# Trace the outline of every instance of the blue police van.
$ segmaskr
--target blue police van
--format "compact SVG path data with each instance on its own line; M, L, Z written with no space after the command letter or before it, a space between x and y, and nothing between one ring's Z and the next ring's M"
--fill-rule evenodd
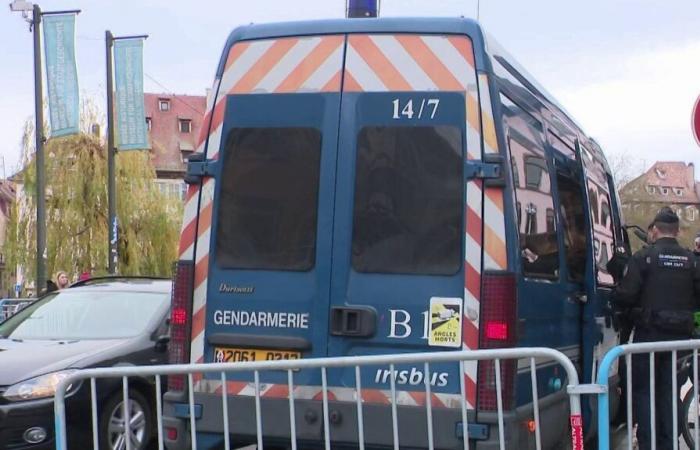
M605 266L616 251L629 251L612 177L601 148L525 70L471 19L385 18L316 21L244 26L233 30L224 48L209 99L199 147L188 164L188 187L172 305L171 363L234 362L546 345L567 354L578 368L582 382L592 381L599 358L619 340L608 310L613 281ZM369 367L362 371L366 447L392 446L389 386L393 377L398 391L398 425L404 445L425 447L425 401L431 402L435 416L435 448L462 448L461 383L465 384L471 449L497 448L495 370L492 362L436 364L431 371L432 399L425 398L423 366ZM534 447L529 359L501 365L501 384L509 449ZM566 374L556 363L536 361L543 446L556 449L570 440ZM290 431L287 373L260 374L264 440L267 446L289 447ZM306 447L322 446L324 436L319 371L300 371L294 374L297 438ZM327 380L334 418L329 429L332 446L357 447L354 370L332 369ZM220 445L224 439L221 412L221 376L196 376L192 385L199 445ZM253 376L231 375L227 380L230 439L238 446L256 442ZM168 448L190 448L187 378L173 376L165 397L164 424ZM593 433L595 410L585 407L586 432Z

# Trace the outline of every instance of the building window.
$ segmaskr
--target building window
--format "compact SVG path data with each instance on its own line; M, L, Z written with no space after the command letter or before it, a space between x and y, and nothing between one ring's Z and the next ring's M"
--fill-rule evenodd
M187 119L180 119L179 122L179 131L182 133L190 133L191 131L191 120Z
M152 118L150 117L146 117L145 122L146 120L147 130L150 131L152 130Z
M170 110L170 100L166 99L159 99L159 110L165 112Z
M674 190L675 195L680 196L684 195L683 194L683 189L681 188L673 188Z
M664 195L668 195L668 188L666 187L661 187L661 193Z
M656 191L655 186L649 185L647 185L647 192L650 194L654 194Z

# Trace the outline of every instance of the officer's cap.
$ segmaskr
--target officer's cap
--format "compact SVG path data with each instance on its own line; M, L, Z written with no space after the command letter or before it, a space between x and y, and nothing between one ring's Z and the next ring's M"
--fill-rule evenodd
M658 212L654 219L654 223L663 223L674 224L679 222L679 218L675 212L669 207L662 207Z

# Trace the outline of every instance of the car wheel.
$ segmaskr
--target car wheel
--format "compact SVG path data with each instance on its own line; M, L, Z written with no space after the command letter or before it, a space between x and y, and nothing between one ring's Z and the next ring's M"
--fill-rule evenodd
M121 392L117 392L108 399L101 411L99 428L100 436L100 448L111 450L126 450L127 446L123 402L123 396ZM142 394L135 390L129 390L129 422L131 446L132 450L145 450L151 438L153 427L153 417L150 404Z

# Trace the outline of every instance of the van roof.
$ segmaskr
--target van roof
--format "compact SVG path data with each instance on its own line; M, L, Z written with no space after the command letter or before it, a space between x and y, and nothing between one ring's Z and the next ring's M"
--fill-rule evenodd
M356 19L331 19L244 25L236 28L229 35L223 54L226 55L235 42L249 40L331 34L372 33L413 33L436 34L467 34L472 37L475 49L484 49L483 36L480 25L474 20L465 18L370 18L366 19L358 18ZM484 55L482 51L476 51L476 70L486 70ZM221 59L217 72L217 78L222 75L226 58Z

